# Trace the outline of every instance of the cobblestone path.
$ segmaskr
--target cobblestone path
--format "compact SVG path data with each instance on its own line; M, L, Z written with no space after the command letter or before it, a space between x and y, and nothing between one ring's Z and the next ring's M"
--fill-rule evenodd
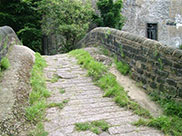
M116 105L111 98L107 98L103 97L103 93L101 89L94 85L90 77L86 77L87 71L81 68L77 63L76 59L66 54L50 56L45 56L48 66L45 70L46 77L50 79L54 77L55 74L60 77L58 81L54 83L47 82L47 87L52 93L50 98L47 99L48 103L53 103L51 102L57 103L61 102L66 99L70 101L61 109L54 107L47 109L46 114L46 122L44 123L45 129L49 134L49 136L98 136L90 131L81 131L79 132L75 130L75 123L95 121L100 120L104 120L110 124L111 126L108 131L100 134L100 136L162 136L163 134L158 131L151 128L145 127L137 127L130 124L134 121L138 121L139 117L131 112L124 109ZM60 93L60 89L64 89L66 93Z

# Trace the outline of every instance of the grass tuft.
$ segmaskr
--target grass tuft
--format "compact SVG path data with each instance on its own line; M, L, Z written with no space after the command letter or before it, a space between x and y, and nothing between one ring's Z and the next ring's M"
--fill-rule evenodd
M58 81L60 78L61 77L56 74L54 74L52 78L53 79L48 79L46 80L52 83L58 82Z
M168 135L181 136L182 132L182 104L181 102L177 102L171 98L168 98L165 94L161 93L160 94L154 91L153 92L148 94L151 96L152 100L156 101L161 107L163 109L164 115L160 116L161 117L154 118L147 120L143 120L141 119L136 122L135 121L135 125L139 126L143 125L144 126L148 126L156 128L163 131L164 133Z
M48 136L48 132L46 132L44 131L44 127L42 123L38 123L35 130L31 131L29 135L28 133L28 136Z
M85 131L89 130L94 133L97 134L99 134L103 132L104 131L108 131L108 130L110 126L108 123L103 120L99 120L99 121L88 122L80 123L76 123L75 126L76 130L79 131Z
M39 53L35 53L35 63L32 70L31 75L30 81L32 89L32 91L29 95L29 100L30 106L29 106L25 109L26 111L26 116L27 120L35 124L37 124L36 129L30 133L30 136L47 136L47 133L43 131L43 127L41 123L41 122L44 118L45 110L47 105L46 104L46 98L50 96L50 92L46 89L46 85L45 80L43 73L43 68L47 66L46 62L41 56ZM40 126L39 124L40 122Z
M126 75L130 72L130 69L129 65L123 62L119 61L118 62L116 58L115 60L115 64L117 69L121 74Z
M65 92L65 90L61 88L60 87L59 92L62 94L66 93Z

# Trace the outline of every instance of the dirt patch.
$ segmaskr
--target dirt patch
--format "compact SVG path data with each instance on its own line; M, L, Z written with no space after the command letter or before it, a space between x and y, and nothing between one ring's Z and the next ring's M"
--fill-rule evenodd
M29 81L30 77L30 72L32 68L32 66L34 62L34 52L25 46L13 45L9 51L8 56L11 66L4 73L0 83L0 135L4 136L9 135L18 136L22 135L19 133L22 132L26 129L25 108L28 104L28 99L29 93L31 89Z

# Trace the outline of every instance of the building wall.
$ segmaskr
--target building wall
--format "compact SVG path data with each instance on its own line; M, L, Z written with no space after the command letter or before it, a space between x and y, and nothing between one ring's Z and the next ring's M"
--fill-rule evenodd
M182 24L182 0L123 0L124 6L122 12L123 14L126 18L126 22L124 28L123 26L123 31L127 31L141 36L146 36L146 29L147 23L157 23L158 25L158 41L166 45L174 47L180 47L178 46L182 44L182 26L178 28L179 24Z

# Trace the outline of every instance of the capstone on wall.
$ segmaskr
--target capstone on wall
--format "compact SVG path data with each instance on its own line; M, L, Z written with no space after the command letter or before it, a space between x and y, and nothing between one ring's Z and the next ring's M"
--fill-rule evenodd
M5 27L0 27L0 62L1 60L4 56L6 56L7 53L10 46L14 44L21 45L21 43L16 34L12 28L8 26L3 26Z

